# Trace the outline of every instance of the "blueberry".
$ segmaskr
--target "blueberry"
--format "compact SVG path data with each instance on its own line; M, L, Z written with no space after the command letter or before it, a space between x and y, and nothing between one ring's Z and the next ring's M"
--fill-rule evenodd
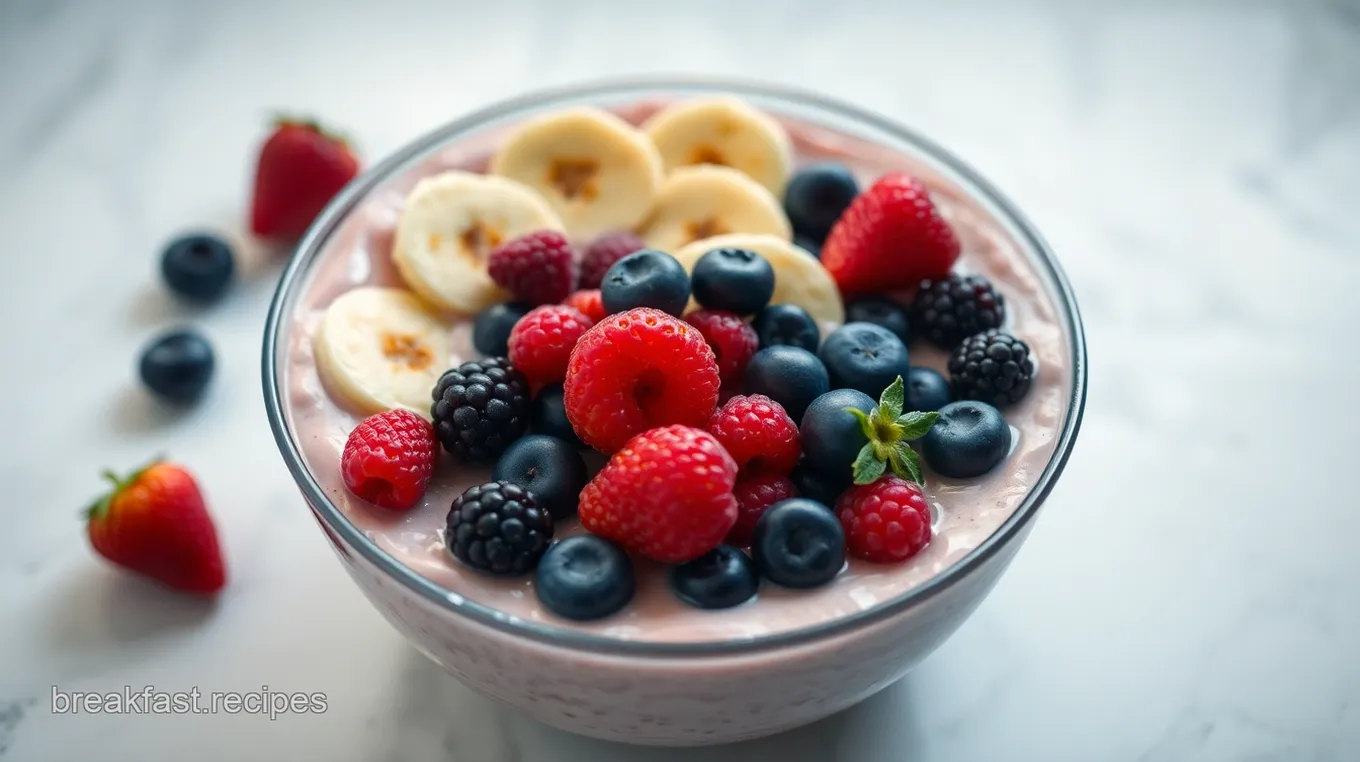
M867 297L855 301L846 306L846 323L863 322L874 324L887 329L899 338L905 345L910 344L910 328L906 310L889 300L875 297Z
M783 205L795 232L819 242L823 241L841 215L859 193L858 183L849 168L842 164L831 162L811 164L798 171L790 180L785 190Z
M533 401L532 428L534 432L557 438L579 448L584 446L566 415L564 403L562 383L544 387Z
M905 409L909 411L938 411L953 400L948 381L939 373L926 367L911 367L905 379Z
M746 394L762 394L779 403L793 420L798 420L811 402L830 388L827 370L817 356L804 349L791 346L773 346L758 351L750 360L744 374L744 390Z
M504 357L508 355L508 339L515 323L529 311L529 307L520 303L509 302L494 304L480 312L475 318L473 326L473 343L476 350L483 355L489 357Z
M820 342L820 330L814 319L802 308L792 304L776 304L766 307L757 314L752 324L759 338L759 344L762 348L782 345L793 346L815 353Z
M828 475L804 460L794 471L790 477L796 487L798 495L811 499L829 506L834 506L840 496L851 484L852 476L848 469L841 475Z
M534 497L537 504L546 509L556 521L576 514L579 495L588 480L586 467L579 449L560 439L535 433L518 439L505 450L494 465L492 480L515 484L529 491Z
M603 618L620 610L633 598L636 585L633 570L628 556L621 548L595 535L572 536L553 544L540 559L535 580L535 591L541 603L549 610L565 618L576 620L589 620Z
M795 235L793 241L795 245L803 249L816 258L820 260L822 246L818 241L802 235Z
M909 371L908 352L902 341L888 329L869 323L846 323L828 336L818 353L828 372L832 388L853 388L876 398L899 376L905 377Z
M153 392L166 400L182 403L193 402L201 396L213 374L215 366L215 358L213 350L206 338L193 330L178 330L160 336L145 348L140 358L139 369L141 380Z
M683 601L698 608L711 609L730 608L746 601L756 594L759 579L752 560L739 549L728 545L722 545L698 558L672 568L670 579L673 592Z
M691 276L694 299L705 308L727 310L743 316L754 314L766 306L773 294L775 283L774 271L768 261L758 253L744 249L725 248L712 250L702 255L694 265Z
M852 389L837 389L817 397L808 407L801 419L800 430L805 462L812 465L820 472L834 478L840 476L848 483L851 476L851 468L859 452L868 441L856 418L844 409L853 407L869 414L876 406L876 401L862 392Z
M794 498L779 502L767 509L755 526L751 548L754 564L761 574L773 582L787 588L812 588L826 583L836 576L844 565L846 550L844 530L838 519L826 505L805 498Z
M921 452L927 464L938 474L952 478L972 478L988 472L1004 459L1009 452L1012 440L1011 430L999 410L989 404L977 401L966 400L950 403L939 410L940 416L921 441Z
M690 279L683 266L672 255L657 250L645 249L623 257L607 270L601 284L601 297L607 313L612 314L640 307L652 307L679 317L687 306L691 288Z
M234 270L234 257L230 244L213 234L198 233L183 236L172 241L164 250L161 261L162 276L171 290L180 296L193 301L206 302L215 300L223 295L232 281Z

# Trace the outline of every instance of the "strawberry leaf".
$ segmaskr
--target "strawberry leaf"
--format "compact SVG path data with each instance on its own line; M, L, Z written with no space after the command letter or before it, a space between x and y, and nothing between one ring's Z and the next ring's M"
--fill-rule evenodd
M902 428L902 438L906 440L914 440L925 436L939 417L939 412L929 412L913 411L900 416L895 423Z
M876 411L887 421L894 421L902 415L905 402L905 394L903 378L899 375L882 393Z
M854 416L858 422L861 429L868 440L872 443L878 438L875 429L874 423L864 411L851 407L846 407L844 410Z
M924 486L925 482L920 465L919 456L904 440L896 445L890 457L891 464L893 473L902 478Z
M872 444L866 444L860 451L852 467L853 480L856 485L870 484L882 476L887 467L887 463L877 457Z

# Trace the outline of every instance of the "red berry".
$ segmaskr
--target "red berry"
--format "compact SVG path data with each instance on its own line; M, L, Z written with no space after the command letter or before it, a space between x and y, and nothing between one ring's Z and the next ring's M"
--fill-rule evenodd
M838 498L835 510L846 534L847 550L852 556L873 562L884 563L903 561L917 554L931 539L931 515L920 485L889 474L869 484L853 486Z
M659 310L642 307L611 315L584 334L571 354L564 385L564 405L569 421L584 443L604 453L614 453L636 434L658 427L679 424L701 428L706 427L719 398L720 377L712 351L696 328Z
M508 340L508 353L510 364L525 375L535 388L562 381L565 377L571 353L578 341L595 322L573 307L562 305L545 305L532 310L514 324Z
M394 510L406 510L415 506L424 495L432 476L438 447L432 425L415 413L400 408L373 415L365 419L350 433L343 450L341 460L342 477L347 489L360 498L381 507Z
M959 240L947 222L942 218L921 181L903 172L885 174L872 186L857 196L832 228L822 249L821 262L835 280L843 294L878 293L911 287L927 278L939 278L948 275L960 252Z
M578 310L594 322L598 322L607 316L599 289L591 289L589 290L579 290L569 295L563 303Z
M540 230L505 242L493 249L488 260L488 273L497 284L511 293L515 299L531 306L560 303L575 287L577 272L574 254L570 244L562 233L552 230Z
M675 425L646 431L631 439L582 490L578 508L581 524L588 530L641 555L667 564L692 560L720 544L737 519L737 502L732 493L738 469L730 456L711 435L697 428Z
M602 234L587 245L581 260L580 289L599 289L606 271L618 260L645 247L645 243L635 234L630 231L620 230Z
M795 486L789 478L780 475L763 473L743 477L736 484L733 491L738 505L738 518L727 536L725 543L739 547L745 547L750 545L755 525L768 507L780 501L794 497L796 493Z
M359 173L359 162L351 148L342 138L326 131L314 121L281 119L261 148L257 161L251 203L250 229L256 236L286 240L299 238L331 199Z
M720 310L700 310L689 315L684 319L697 328L715 354L723 386L739 386L747 364L759 348L759 337L751 325L734 313Z
M797 465L801 452L801 439L798 427L780 404L763 395L737 396L733 397L714 413L707 428L733 457L744 475L758 471L787 476Z

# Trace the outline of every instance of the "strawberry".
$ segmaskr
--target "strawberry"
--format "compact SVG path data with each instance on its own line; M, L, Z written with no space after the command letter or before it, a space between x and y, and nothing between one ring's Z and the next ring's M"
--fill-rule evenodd
M292 240L299 239L324 207L359 171L359 162L348 143L340 136L326 131L315 122L282 118L275 122L275 128L260 150L255 175L250 225L253 234L265 238Z
M96 501L87 511L87 529L89 540L96 551L114 564L147 576L175 589L196 594L214 594L225 586L226 574L215 526L194 478L179 465L157 461L123 479L107 471L104 476L113 484L113 490Z
M940 278L948 275L960 252L960 242L931 200L927 189L921 181L905 173L893 172L884 175L872 186L856 197L832 228L822 249L821 262L846 296L865 293L878 293L913 287L925 278Z

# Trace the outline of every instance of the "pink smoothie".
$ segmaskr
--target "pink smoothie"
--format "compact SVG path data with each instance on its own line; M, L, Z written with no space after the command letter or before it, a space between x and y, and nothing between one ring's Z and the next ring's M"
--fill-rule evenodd
M905 155L814 126L784 120L800 162L836 158L852 167L865 185L886 171L902 169L922 177L964 244L959 270L984 274L1005 294L1009 331L1029 344L1038 366L1033 388L1023 401L1003 411L1015 434L1011 454L1001 465L983 478L955 481L927 472L926 494L932 508L934 535L928 546L914 558L897 565L877 565L852 559L833 582L812 591L784 590L764 581L756 598L731 610L707 611L689 607L670 594L663 568L641 560L637 565L638 589L635 601L610 618L582 623L559 618L538 604L531 578L495 579L462 566L447 553L441 536L450 502L467 487L489 480L489 469L465 466L444 453L423 504L400 516L351 497L341 482L338 465L345 438L362 417L326 392L313 360L311 338L328 303L347 290L360 285L403 285L390 260L391 238L407 191L422 177L452 168L480 170L502 133L487 132L449 147L407 171L375 193L339 226L303 287L287 338L289 357L283 368L287 418L309 469L328 497L379 547L449 592L450 598L472 600L513 617L633 641L664 642L730 641L796 630L866 610L915 588L960 560L998 529L1021 503L1051 459L1071 393L1071 355L1057 309L1043 281L1007 231L988 212L953 190L951 183ZM449 319L453 364L478 357L471 345L469 320ZM945 372L945 354L918 344L911 348L911 362ZM647 103L621 113L638 123L657 106ZM573 520L556 525L557 537L582 531Z

